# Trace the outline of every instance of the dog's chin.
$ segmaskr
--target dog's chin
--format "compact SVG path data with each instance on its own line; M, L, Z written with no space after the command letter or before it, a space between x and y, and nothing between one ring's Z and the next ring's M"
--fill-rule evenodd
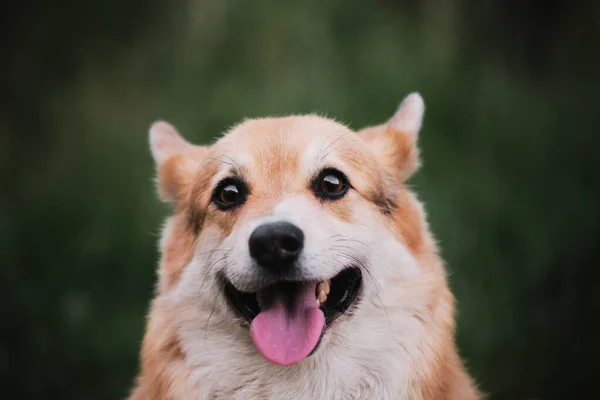
M322 330L316 343L308 355L314 354L326 332L336 320L343 316L349 316L357 305L362 291L362 274L360 268L353 266L349 266L333 277L322 281L282 280L271 284L255 292L248 292L237 289L226 277L222 276L224 291L227 303L239 318L244 326L252 326L253 321L264 311L274 308L274 304L281 304L293 313L294 304L298 302L309 303L308 307L313 311L320 310L322 314ZM306 290L312 290L314 286L314 303L310 304ZM303 299L298 299L301 295Z

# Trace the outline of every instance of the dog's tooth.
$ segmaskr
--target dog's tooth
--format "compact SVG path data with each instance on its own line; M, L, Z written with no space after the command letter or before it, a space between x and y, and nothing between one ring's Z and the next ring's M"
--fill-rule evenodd
M329 280L321 282L317 285L316 292L318 295L320 292L324 292L326 296L327 295L330 293L330 281Z
M327 281L322 282L321 286L321 290L323 290L327 296L330 292L330 280L325 280Z
M317 308L319 308L321 304L321 303L319 299L316 299L316 304Z
M325 302L327 298L327 294L322 290L320 290L318 295L317 298L321 303L323 303Z

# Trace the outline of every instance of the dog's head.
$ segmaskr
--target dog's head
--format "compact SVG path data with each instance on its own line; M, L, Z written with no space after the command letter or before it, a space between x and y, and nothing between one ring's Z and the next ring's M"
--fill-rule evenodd
M189 144L167 122L154 123L150 133L151 149L157 165L159 193L163 199L174 204L175 211L163 233L159 293L186 310L177 324L199 340L212 323L240 330L237 336L248 335L262 356L276 365L293 365L328 345L332 337L351 339L354 332L368 330L375 339L378 331L386 331L397 310L411 307L420 300L407 283L422 273L417 259L425 238L421 207L403 184L419 165L416 143L424 110L423 102L419 94L411 94L403 101L395 115L387 123L354 132L340 123L314 115L246 120L232 129L210 147Z

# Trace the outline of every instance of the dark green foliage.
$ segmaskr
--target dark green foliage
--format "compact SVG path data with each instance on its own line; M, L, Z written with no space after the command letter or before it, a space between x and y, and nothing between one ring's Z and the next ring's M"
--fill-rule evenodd
M17 398L106 399L124 397L136 371L145 315L155 279L157 233L168 210L157 202L152 181L154 170L147 147L147 127L159 117L171 121L191 140L205 143L244 117L317 111L357 127L384 121L408 92L419 89L428 105L421 140L424 167L411 183L427 205L432 227L440 241L459 303L459 343L470 370L493 399L574 399L598 397L595 367L600 354L594 322L600 308L599 267L598 122L599 60L598 2L489 1L469 2L316 1L137 1L40 2L32 0L14 4L3 16L0 127L0 264L0 371L3 387Z

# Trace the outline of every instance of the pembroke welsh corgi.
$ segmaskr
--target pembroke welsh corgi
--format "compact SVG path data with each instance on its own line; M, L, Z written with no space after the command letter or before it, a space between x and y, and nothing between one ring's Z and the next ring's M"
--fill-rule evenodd
M157 185L161 199L173 204L173 215L167 219L162 233L156 293L151 306L141 352L141 370L129 399L366 399L473 400L481 397L459 356L454 340L455 320L454 300L436 244L429 230L423 207L404 183L420 165L417 142L424 112L423 98L417 92L407 96L389 122L355 132L339 122L316 115L306 115L244 120L209 147L190 144L167 122L155 122L150 129L150 148L157 167Z

